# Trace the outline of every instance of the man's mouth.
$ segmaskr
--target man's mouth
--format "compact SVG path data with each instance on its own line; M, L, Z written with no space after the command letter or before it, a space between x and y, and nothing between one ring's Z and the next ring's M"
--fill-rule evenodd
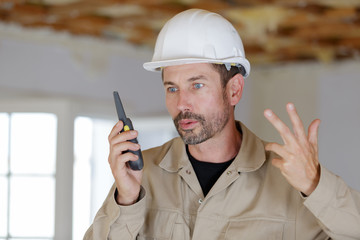
M178 123L181 129L184 130L190 130L194 128L197 124L198 122L197 120L189 119L183 119L178 122Z
M193 113L191 112L180 112L174 119L174 123L178 131L183 131L187 132L188 131L192 131L197 125L202 124L205 120L205 119L202 115Z

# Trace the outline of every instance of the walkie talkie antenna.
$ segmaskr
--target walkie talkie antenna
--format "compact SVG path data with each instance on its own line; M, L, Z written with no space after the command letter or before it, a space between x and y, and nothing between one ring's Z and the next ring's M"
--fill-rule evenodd
M131 120L128 118L126 116L120 97L117 91L113 91L115 92L113 93L116 109L119 120L123 121L124 126L121 132L132 130L134 129ZM129 161L127 162L132 170L141 170L143 167L143 159L142 154L140 149L136 151L129 150L124 152L130 152L138 156L138 160L134 161ZM135 143L138 143L137 138L135 138L128 141Z
M117 91L115 91L113 92L115 104L117 113L119 120L123 121L123 123L126 119L126 116L121 100Z

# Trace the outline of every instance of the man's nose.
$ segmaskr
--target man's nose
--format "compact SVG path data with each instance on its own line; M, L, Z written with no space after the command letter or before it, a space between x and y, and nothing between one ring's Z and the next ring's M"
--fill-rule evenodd
M186 91L180 91L178 96L177 107L181 112L190 111L192 110L191 98L188 92Z

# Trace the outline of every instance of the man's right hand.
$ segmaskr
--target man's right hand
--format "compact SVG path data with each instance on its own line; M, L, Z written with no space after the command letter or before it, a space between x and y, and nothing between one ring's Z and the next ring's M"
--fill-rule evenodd
M115 182L117 189L116 201L120 205L130 205L136 202L139 196L140 190L141 181L143 170L137 171L132 170L126 163L129 161L136 161L138 158L138 156L130 152L124 152L130 150L135 151L140 149L140 145L132 142L128 141L134 138L138 135L137 131L133 130L127 131L120 133L123 127L123 122L119 121L113 128L109 135L108 139L110 146L110 151L108 160Z

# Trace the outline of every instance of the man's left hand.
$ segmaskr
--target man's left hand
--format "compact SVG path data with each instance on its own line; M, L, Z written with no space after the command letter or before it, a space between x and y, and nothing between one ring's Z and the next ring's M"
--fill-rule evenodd
M270 143L265 146L266 150L274 152L280 156L280 158L276 158L272 160L272 164L276 167L280 169L281 172L287 180L293 187L307 196L308 196L314 191L318 184L320 177L320 167L318 159L318 143L317 139L318 135L318 129L320 122L319 118L315 120L308 126L308 134L306 135L303 124L297 112L293 103L288 103L286 107L289 116L293 126L293 132L269 109L264 110L264 115L277 130L279 133L284 143L283 145L276 143Z

